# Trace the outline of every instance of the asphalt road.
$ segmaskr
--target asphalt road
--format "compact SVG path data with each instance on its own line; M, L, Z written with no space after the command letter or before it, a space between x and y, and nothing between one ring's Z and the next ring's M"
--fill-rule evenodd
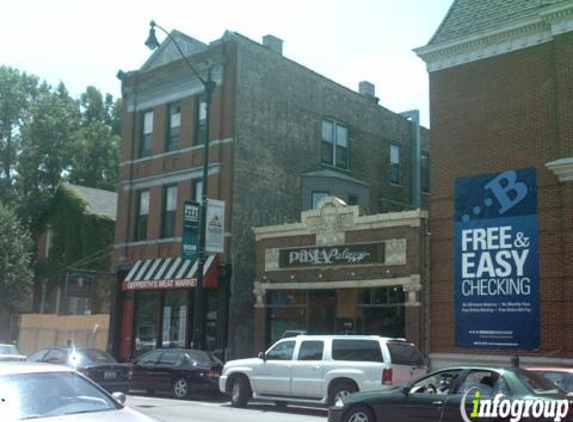
M228 401L218 400L206 400L202 401L192 400L176 400L167 398L138 396L130 395L127 400L127 405L143 413L160 418L165 422L265 422L269 421L276 422L311 422L326 421L327 413L325 409L294 406L290 405L285 409L279 409L272 403L251 403L244 409L233 408Z

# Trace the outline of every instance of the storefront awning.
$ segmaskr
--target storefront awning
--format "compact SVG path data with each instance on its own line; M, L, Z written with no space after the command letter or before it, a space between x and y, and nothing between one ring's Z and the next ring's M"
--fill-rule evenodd
M178 258L157 258L159 259L137 260L123 282L122 290L143 290L176 289L191 288L196 286L197 280L197 261L185 260ZM215 255L209 255L205 261L203 275L203 285L207 288L212 288L217 286L217 268Z

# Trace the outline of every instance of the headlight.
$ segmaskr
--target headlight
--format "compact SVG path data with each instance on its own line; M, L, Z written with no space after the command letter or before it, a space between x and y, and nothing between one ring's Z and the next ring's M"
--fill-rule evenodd
M344 407L344 403L343 403L342 399L339 398L335 401L334 406L335 407L340 408Z

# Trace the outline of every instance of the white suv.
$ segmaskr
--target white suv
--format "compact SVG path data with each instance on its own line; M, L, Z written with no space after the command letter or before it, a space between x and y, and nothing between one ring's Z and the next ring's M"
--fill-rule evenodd
M222 392L230 394L232 405L236 407L244 407L250 399L275 401L279 406L290 402L307 403L327 405L333 404L337 398L353 392L379 389L383 385L393 386L401 384L425 374L426 370L421 354L415 345L404 340L374 336L344 335L300 335L279 340L265 352L260 352L258 358L235 360L226 363L219 381L219 387Z

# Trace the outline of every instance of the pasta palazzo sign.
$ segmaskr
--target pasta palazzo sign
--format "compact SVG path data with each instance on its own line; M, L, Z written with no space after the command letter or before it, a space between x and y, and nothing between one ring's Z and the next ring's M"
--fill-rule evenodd
M456 346L467 348L501 348L529 350L539 347L539 287L537 190L535 169L521 169L513 171L457 179L455 186L455 290L456 312Z

